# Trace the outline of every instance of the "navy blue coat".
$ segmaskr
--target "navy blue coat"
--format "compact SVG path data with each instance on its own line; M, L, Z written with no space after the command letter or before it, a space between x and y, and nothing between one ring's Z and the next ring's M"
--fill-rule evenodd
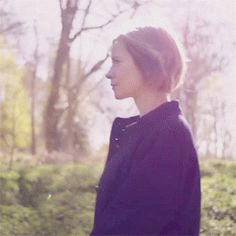
M141 117L137 116L128 118L116 118L112 127L108 156L105 167L98 186L93 230L90 235L199 235L201 194L200 187L200 176L197 155L190 130L188 125L182 114L177 101L172 101L163 104L154 110Z

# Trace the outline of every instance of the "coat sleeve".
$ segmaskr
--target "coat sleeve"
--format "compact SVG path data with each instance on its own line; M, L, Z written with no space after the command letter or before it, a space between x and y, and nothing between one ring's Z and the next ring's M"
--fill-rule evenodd
M115 197L111 199L101 215L99 226L95 231L95 235L134 234L160 234L163 230L176 219L178 210L181 206L181 202L183 197L183 189L184 175L187 171L188 165L187 163L191 162L191 158L194 159L194 147L191 141L187 140L181 132L175 131L170 131L160 137L157 136L144 154L136 153L129 173L126 179L118 189Z

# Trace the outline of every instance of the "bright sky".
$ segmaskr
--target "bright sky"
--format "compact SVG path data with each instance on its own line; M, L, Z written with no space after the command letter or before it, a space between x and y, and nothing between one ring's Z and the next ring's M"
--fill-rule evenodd
M81 58L85 61L89 60L92 63L97 60L102 58L106 53L107 49L111 43L111 40L120 33L124 33L137 26L152 25L161 25L170 28L173 22L176 24L183 21L187 11L191 16L191 12L209 20L213 24L223 24L229 33L228 36L223 38L225 46L225 50L232 50L227 47L232 37L236 43L236 0L178 0L156 0L157 5L148 5L140 9L132 20L127 20L127 18L121 18L118 22L107 28L103 34L96 35L90 33L86 34L86 39L82 41L82 44L75 43L72 52L72 56ZM51 46L48 42L48 38L52 41L59 36L60 25L58 0L18 0L11 4L15 7L17 14L23 21L27 22L27 26L32 29L33 22L36 21L39 28L39 33L41 49L46 55L49 51ZM227 74L227 83L223 83L224 89L222 96L226 97L233 107L236 107L236 99L235 95L236 87L236 66L236 51L230 62L231 64ZM108 140L110 126L104 126L105 118L103 119L98 119L97 127L102 127L97 129L97 133L95 132L93 140L101 141L94 143L97 145ZM103 19L102 12L108 10L114 1L108 0L95 1L98 7L95 18L90 18L90 24L94 25ZM30 55L35 44L34 37L31 30L26 37L22 38L21 44L26 57ZM126 114L125 110L129 106L130 101L117 102L114 98L112 92L104 91L111 99L107 99L103 102L111 101L115 108L120 111L121 115ZM43 77L48 76L43 66L39 74ZM109 65L108 65L99 73L98 78L102 77ZM104 82L101 87L105 87L108 83ZM102 5L102 9L98 8ZM101 136L101 131L104 135ZM171 3L172 8L169 7Z

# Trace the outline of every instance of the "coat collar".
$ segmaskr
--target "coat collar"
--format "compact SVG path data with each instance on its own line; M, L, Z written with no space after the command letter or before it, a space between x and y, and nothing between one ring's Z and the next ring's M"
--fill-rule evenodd
M138 119L137 122L138 123L142 126L147 124L148 125L153 122L157 122L165 120L171 117L176 117L182 113L180 108L179 105L178 101L174 100L172 101L166 102L162 104L156 108Z
M119 121L120 126L124 127L128 129L132 127L136 127L138 124L138 126L143 128L149 125L153 122L158 122L164 120L165 120L170 117L176 117L181 114L182 114L182 112L179 106L179 102L176 100L171 100L173 101L166 102L162 104L153 110L142 116L143 117L138 116L134 116L127 118L118 118L118 123Z

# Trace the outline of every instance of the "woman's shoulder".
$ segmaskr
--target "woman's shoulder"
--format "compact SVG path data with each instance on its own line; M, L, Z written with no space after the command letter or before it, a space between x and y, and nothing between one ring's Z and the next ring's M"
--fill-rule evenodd
M166 124L167 129L169 132L174 131L179 131L181 133L187 133L191 134L191 128L189 123L185 117L181 112L178 116L174 117L170 117L163 121L162 125Z
M191 129L189 124L184 115L184 114L177 101L172 101L164 104L159 107L143 117L139 120L140 126L143 129L147 131L145 133L151 133L155 132L161 134L172 134L173 132L180 135L185 133L191 136Z
M153 126L156 127L152 129L156 131L154 132L157 134L161 134L163 137L172 138L177 142L189 140L193 141L192 140L194 139L190 125L182 113L177 116L171 116L162 121L158 124Z
M169 150L178 150L180 149L185 150L191 147L191 149L195 149L195 143L190 126L183 114L181 112L178 114L174 114L167 116L163 119L152 119L142 128L144 142L149 146L151 145L154 149L159 149L167 146Z

